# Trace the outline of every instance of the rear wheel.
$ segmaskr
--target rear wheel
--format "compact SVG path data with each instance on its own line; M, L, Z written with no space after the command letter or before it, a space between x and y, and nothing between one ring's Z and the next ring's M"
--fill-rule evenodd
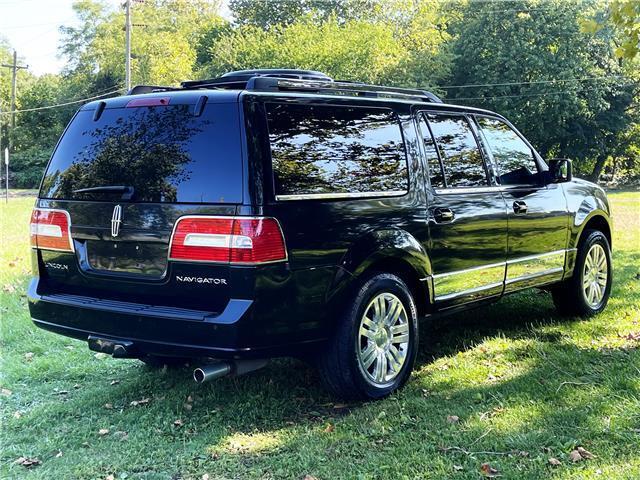
M572 277L552 289L553 300L560 313L568 315L587 316L597 314L605 308L610 295L612 279L612 268L610 247L606 237L601 231L591 230L584 233L584 241L580 244Z
M389 274L377 274L363 283L356 293L340 319L334 337L328 342L319 362L319 368L322 380L328 390L338 397L349 399L375 399L384 397L402 386L409 378L415 360L418 335L416 306L411 294L405 283L397 276Z

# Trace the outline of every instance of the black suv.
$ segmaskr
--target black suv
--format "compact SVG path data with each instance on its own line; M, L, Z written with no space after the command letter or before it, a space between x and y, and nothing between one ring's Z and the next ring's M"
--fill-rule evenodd
M594 184L572 178L570 160L545 160L505 118L486 110L445 104L429 92L335 81L318 72L291 70L236 71L212 80L184 82L180 88L139 86L126 95L83 105L65 130L45 173L30 224L34 278L28 291L30 314L38 327L87 341L91 349L156 364L199 358L203 365L193 373L198 381L257 368L272 356L296 356L316 361L327 389L346 398L380 398L401 386L410 376L417 350L418 318L470 308L532 286L549 289L558 308L566 314L589 315L601 311L607 303L612 281L610 212L605 192Z

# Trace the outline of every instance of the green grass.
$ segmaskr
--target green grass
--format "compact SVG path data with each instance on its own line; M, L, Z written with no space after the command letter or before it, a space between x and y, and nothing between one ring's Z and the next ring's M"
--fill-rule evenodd
M306 474L322 479L351 478L482 478L481 465L487 462L505 478L640 478L640 341L629 334L640 334L640 193L611 193L615 221L614 246L615 279L611 301L605 312L588 320L557 318L548 294L533 290L517 294L493 306L421 325L422 346L417 368L405 389L383 401L342 405L333 403L320 387L315 371L294 360L273 361L267 368L244 377L223 379L197 388L186 371L152 371L136 361L96 357L85 344L39 330L30 323L24 294L29 275L27 225L33 198L12 198L7 207L2 202L2 259L0 265L2 328L2 389L2 416L0 478L99 479L112 475L117 479L200 479L206 473L212 478L303 478ZM581 445L596 457L573 464L570 452ZM42 463L29 469L13 463L19 457L37 457ZM551 456L562 462L554 468L547 462ZM130 402L148 398L149 403L132 406ZM458 422L448 422L449 415L460 417Z

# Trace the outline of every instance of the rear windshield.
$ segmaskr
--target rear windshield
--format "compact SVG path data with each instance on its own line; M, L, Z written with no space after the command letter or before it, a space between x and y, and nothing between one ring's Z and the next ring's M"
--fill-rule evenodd
M237 104L209 104L200 116L193 115L193 106L185 105L106 109L96 122L93 110L79 111L61 140L45 173L40 197L53 199L118 201L122 198L137 202L204 203L240 203L242 195L242 163ZM96 187L117 187L106 191L96 190ZM83 189L95 189L89 192L77 192Z

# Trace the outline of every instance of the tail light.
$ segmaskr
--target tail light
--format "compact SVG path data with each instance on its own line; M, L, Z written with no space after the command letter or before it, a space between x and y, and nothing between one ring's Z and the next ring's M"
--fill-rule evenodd
M30 229L31 246L34 248L72 252L74 252L73 243L70 232L71 223L69 213L63 210L47 209L34 208L31 216Z
M223 217L186 216L178 219L172 236L169 257L172 260L243 264L256 264L283 261L287 259L286 249L283 235L279 224L276 219L267 217Z

